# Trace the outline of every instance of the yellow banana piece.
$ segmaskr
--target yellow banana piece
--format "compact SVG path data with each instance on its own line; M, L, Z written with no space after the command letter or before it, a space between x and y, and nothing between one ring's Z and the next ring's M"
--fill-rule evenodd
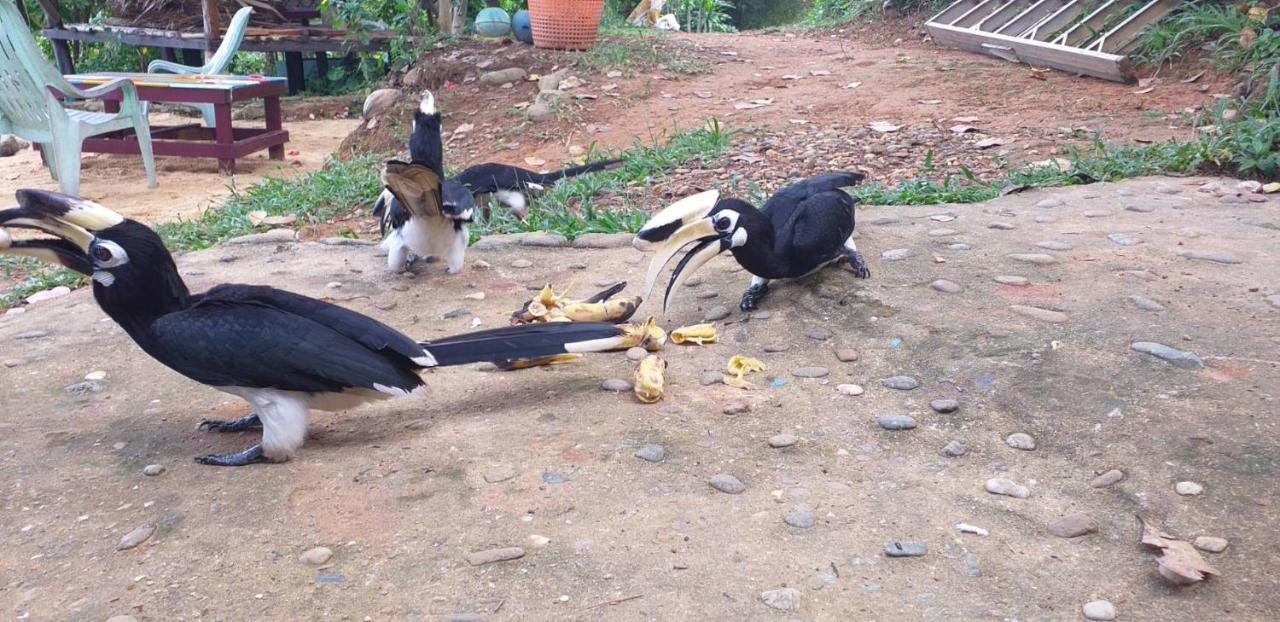
M665 379L664 375L667 365L665 361L655 355L649 355L638 364L634 376L634 393L639 401L646 403L654 403L660 400L664 392Z
M745 380L745 375L750 372L765 371L765 365L757 359L736 355L727 363L726 374L721 381L725 384L737 388L751 390L756 388Z
M670 333L670 337L673 342L677 344L692 343L698 345L702 345L708 343L716 343L718 339L716 327L712 324L697 324L678 328Z
M642 347L651 352L660 351L667 341L667 333L657 325L655 318L651 316L644 324L626 324L621 327L624 333L624 338L620 344L615 350L624 350L634 347Z

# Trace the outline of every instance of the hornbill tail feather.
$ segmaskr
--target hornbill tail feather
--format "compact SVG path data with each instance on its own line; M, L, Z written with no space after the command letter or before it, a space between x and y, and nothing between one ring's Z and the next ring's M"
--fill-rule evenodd
M420 343L432 355L440 366L461 365L478 362L501 362L523 359L533 359L563 354L607 351L616 347L621 342L624 333L620 327L612 324L589 322L553 322L555 323L519 325L474 332Z
M539 175L539 179L534 180L542 183L547 183L556 181L560 179L615 168L625 161L622 159L610 159L586 164L574 167L567 168L550 173Z
M599 292L584 300L583 302L590 303L604 302L613 296L619 293L625 289L627 285L627 281L621 281Z

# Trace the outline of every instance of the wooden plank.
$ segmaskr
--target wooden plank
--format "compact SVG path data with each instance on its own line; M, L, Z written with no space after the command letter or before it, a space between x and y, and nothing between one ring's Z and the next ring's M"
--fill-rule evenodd
M928 23L926 28L935 41L941 45L986 54L999 56L995 51L1011 51L1019 61L1035 66L1050 67L1069 72L1087 75L1118 82L1130 83L1134 80L1132 67L1127 57L1073 48L1045 42L993 33L985 33L947 25Z
M927 21L934 22L945 24L950 24L955 20L979 4L982 0L958 0Z
M1081 0L1073 0L1034 26L1030 30L1019 35L1020 37L1042 41L1047 41L1059 30L1069 24L1087 9Z
M999 31L1003 26L1029 6L1032 0L1010 0L998 8L987 17L973 27L979 30L993 32Z
M1034 25L1040 22L1067 4L1067 0L1040 0L1027 7L1023 12L1016 16L995 32L1011 36L1019 36L1031 29Z
M196 33L187 34L170 31L152 31L159 34L140 34L135 30L113 29L81 29L68 27L60 29L44 29L43 34L53 41L64 41L109 42L148 47L167 47L196 50L206 50L206 43L202 34ZM350 40L323 38L254 38L246 37L239 48L243 51L260 52L300 52L307 53L323 51L344 54L355 52L380 52L388 50L390 45L386 38L371 38L366 42ZM64 73L75 73L67 69Z
M206 62L213 55L217 48L221 36L220 17L217 10L217 4L216 0L202 0L203 30L204 37L206 44Z
M1077 47L1098 35L1110 17L1113 11L1118 10L1123 7L1117 6L1118 0L1108 0L1052 42L1056 44Z
M1185 0L1153 0L1144 7L1098 39L1090 48L1102 52L1115 53L1121 50L1149 25L1167 15L1183 4Z
M1000 0L984 0L972 8L953 21L950 25L956 27L967 28L976 24L986 17L1002 3Z

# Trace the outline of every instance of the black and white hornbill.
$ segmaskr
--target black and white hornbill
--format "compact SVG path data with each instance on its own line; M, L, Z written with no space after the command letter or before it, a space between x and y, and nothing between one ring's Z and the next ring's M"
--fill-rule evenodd
M515 166L495 163L478 164L467 168L453 179L468 189L477 200L487 195L493 195L501 204L505 205L518 217L523 218L528 212L528 200L526 195L540 193L548 186L562 179L613 168L621 164L624 160L612 159L582 165L548 173L539 173Z
M35 257L91 276L94 296L101 308L150 356L188 378L242 398L250 404L251 415L234 421L205 421L200 427L220 431L236 431L262 425L262 441L240 453L196 458L205 465L239 466L255 462L287 460L304 443L309 410L341 410L372 401L408 395L424 388L421 369L486 361L499 363L605 349L621 342L619 327L600 323L553 323L505 327L420 343L371 318L329 303L265 286L222 284L202 293L190 293L160 238L151 229L95 203L48 191L18 190L18 207L0 211L0 253ZM31 228L54 236L14 240L5 228Z
M392 270L409 270L419 257L444 257L448 274L457 274L463 266L475 204L472 194L462 185L444 177L441 119L432 94L428 91L424 95L415 113L409 146L411 162L392 160L386 163L383 173L384 190L375 202L372 214L379 218L380 229L385 238L382 245L388 252L388 267Z
M855 199L842 189L860 183L865 175L849 172L821 174L783 188L773 195L760 210L740 199L720 199L716 189L682 199L661 211L648 221L633 240L633 245L642 252L657 248L658 254L651 262L645 287L645 299L649 299L658 277L668 262L685 247L692 246L675 268L665 292L663 306L665 312L674 290L701 266L724 251L730 251L738 263L753 276L751 284L742 297L739 307L745 311L753 310L767 293L770 280L805 276L837 260L848 259L857 277L868 278L870 273L853 240Z

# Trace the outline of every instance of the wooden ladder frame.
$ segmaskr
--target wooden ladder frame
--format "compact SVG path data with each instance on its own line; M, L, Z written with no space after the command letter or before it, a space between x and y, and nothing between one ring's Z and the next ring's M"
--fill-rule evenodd
M941 45L985 54L1012 61L1127 83L1135 81L1131 62L1124 53L1136 43L1139 34L1147 27L1190 0L1143 0L1137 3L1118 0L958 0L926 22L926 28L935 42ZM1132 12L1112 25L1126 10Z

